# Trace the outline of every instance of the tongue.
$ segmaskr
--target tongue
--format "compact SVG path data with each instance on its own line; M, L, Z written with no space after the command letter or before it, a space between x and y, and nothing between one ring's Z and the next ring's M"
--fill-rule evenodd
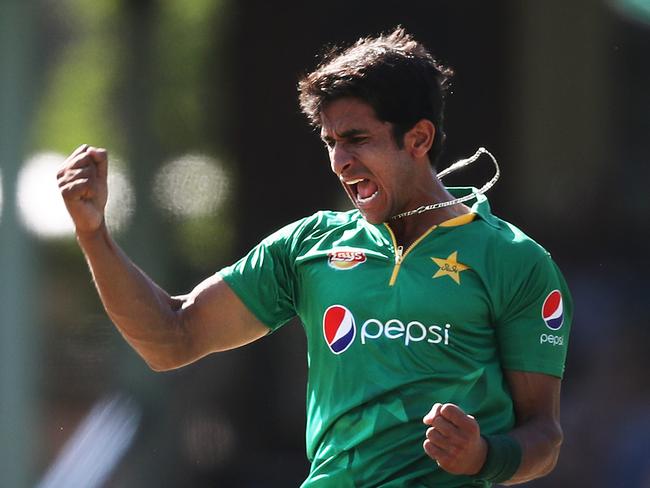
M371 197L378 189L377 185L375 183L368 180L363 180L357 184L357 194L359 198L364 199Z

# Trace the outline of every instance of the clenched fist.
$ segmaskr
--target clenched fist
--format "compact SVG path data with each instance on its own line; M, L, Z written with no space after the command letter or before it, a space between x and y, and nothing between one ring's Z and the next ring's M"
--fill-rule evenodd
M423 418L423 422L430 427L426 431L426 439L423 443L423 447L426 453L437 462L440 467L449 473L471 475L477 474L483 466L487 455L487 444L480 434L479 424L473 416L467 414L459 407L453 404L445 404L435 403L428 414Z
M108 159L106 150L85 145L81 145L65 161L62 167L57 174L59 188L67 209L73 221L78 234L92 233L101 228L104 222L104 213L108 195L107 180L107 173Z

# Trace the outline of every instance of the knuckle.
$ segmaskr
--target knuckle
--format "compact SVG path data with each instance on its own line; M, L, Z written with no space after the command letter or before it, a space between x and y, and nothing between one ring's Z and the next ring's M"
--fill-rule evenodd
M455 413L459 412L458 411L458 407L455 405L451 403L446 403L440 408L441 412L448 414Z
M439 440L444 440L445 438L444 436L439 429L433 428L431 434L432 437Z

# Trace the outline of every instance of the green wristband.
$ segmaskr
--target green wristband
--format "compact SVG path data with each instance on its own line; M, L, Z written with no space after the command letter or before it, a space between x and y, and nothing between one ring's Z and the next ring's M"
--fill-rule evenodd
M488 448L486 459L482 468L476 476L478 478L493 483L499 483L510 479L515 473L521 464L522 452L520 445L514 438L506 434L497 434L493 435L482 435L487 442Z

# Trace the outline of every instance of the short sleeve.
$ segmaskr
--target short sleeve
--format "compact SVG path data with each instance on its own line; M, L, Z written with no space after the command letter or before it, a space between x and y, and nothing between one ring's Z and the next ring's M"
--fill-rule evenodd
M259 320L273 331L285 324L295 316L294 284L292 264L292 236L299 223L294 223L283 228L266 238L256 246L246 255L232 265L222 269L218 272L226 282L248 308Z
M503 368L507 369L543 373L559 377L563 376L570 329L573 313L573 304L567 285L560 271L548 253L538 257L532 266L523 265L510 272L511 279L502 284L502 307L496 317L496 332Z

